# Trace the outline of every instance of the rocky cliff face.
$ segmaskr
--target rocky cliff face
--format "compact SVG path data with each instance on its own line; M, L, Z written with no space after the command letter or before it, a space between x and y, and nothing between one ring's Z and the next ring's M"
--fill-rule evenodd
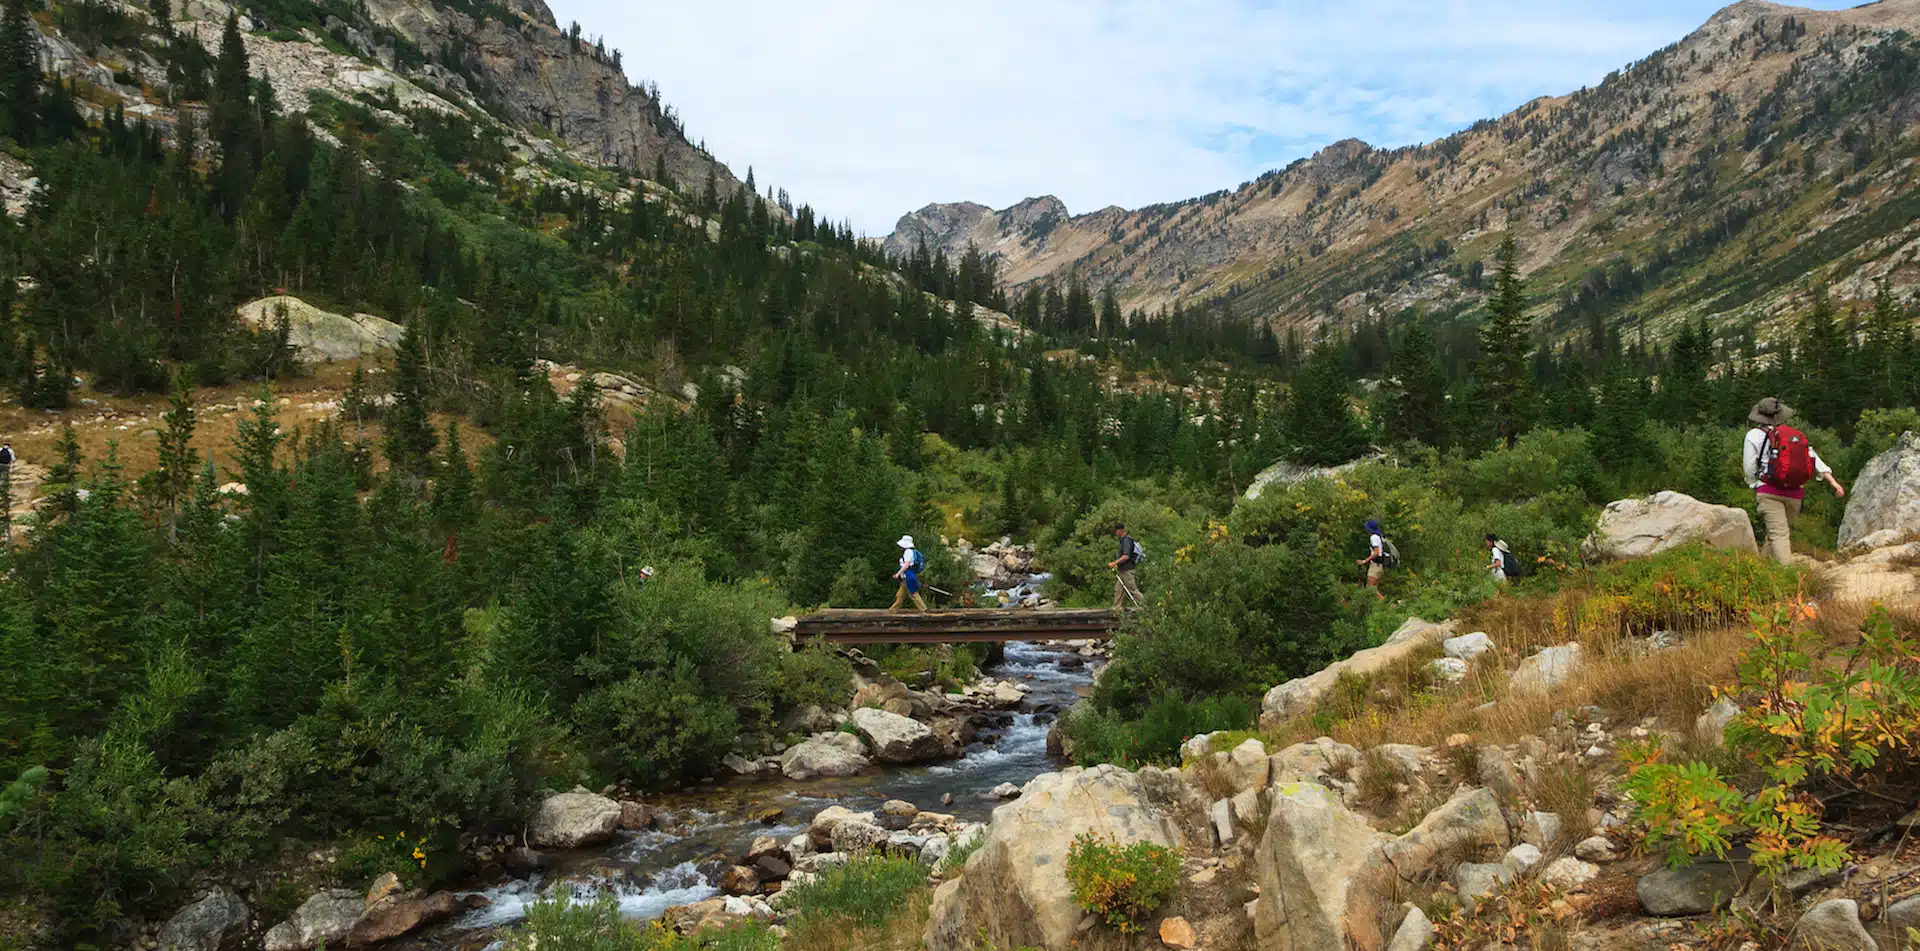
M645 90L631 84L611 56L561 31L544 0L513 0L502 13L477 18L458 6L423 0L370 0L355 24L327 19L319 30L312 22L270 22L250 14L241 20L253 72L273 85L281 109L292 112L306 111L315 92L405 110L421 108L504 125L524 156L565 156L584 164L617 166L647 174L661 161L675 180L700 189L710 173L724 193L739 181L719 159L688 142L669 110ZM78 47L56 30L40 36L43 68L57 75L83 78L120 101L128 115L169 129L177 118L175 106L147 92L168 82L166 68L145 51ZM216 52L223 22L233 7L223 0L185 0L174 12L175 28ZM396 48L411 44L417 55L401 55ZM404 115L383 109L390 120L406 122Z
M1153 308L1230 296L1238 310L1294 326L1346 321L1420 305L1430 310L1470 310L1477 302L1469 265L1489 259L1503 232L1515 231L1543 313L1560 311L1554 295L1592 296L1611 317L1633 313L1663 321L1694 316L1766 324L1803 306L1813 283L1831 283L1840 300L1866 300L1884 278L1907 300L1920 276L1911 259L1920 242L1913 220L1920 193L1909 156L1920 116L1919 45L1902 31L1920 30L1920 0L1889 0L1847 11L1816 11L1741 0L1683 40L1617 72L1596 88L1537 101L1434 143L1387 151L1350 139L1233 189L1178 203L1070 216L1055 198L1040 198L997 213L971 204L931 205L902 218L886 245L904 254L920 240L958 254L970 242L1001 257L1004 279L1014 287L1073 273L1118 289L1129 307ZM1651 281L1620 269L1650 269Z

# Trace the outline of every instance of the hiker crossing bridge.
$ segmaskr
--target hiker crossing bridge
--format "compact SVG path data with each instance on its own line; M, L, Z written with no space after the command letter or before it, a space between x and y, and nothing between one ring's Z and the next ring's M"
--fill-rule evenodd
M895 613L883 610L828 610L796 618L792 633L797 640L816 638L843 644L1000 643L1011 641L1109 639L1120 622L1120 612L1101 609L1059 610L1005 609L958 609L917 613Z

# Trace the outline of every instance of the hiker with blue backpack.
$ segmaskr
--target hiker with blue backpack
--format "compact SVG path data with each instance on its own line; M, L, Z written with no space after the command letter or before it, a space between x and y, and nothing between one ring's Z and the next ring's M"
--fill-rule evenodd
M1765 526L1768 555L1781 564L1791 563L1791 524L1799 516L1805 496L1805 485L1818 477L1827 482L1837 498L1845 498L1845 490L1828 465L1815 453L1805 432L1787 425L1795 412L1776 397L1766 397L1753 407L1749 419L1755 426L1746 433L1743 446L1743 474L1756 495L1756 506Z
M903 535L896 543L902 551L898 569L892 577L900 582L896 597L888 611L898 612L909 597L922 613L929 610L920 592L922 585L918 575L926 566L925 556L918 550L911 535Z
M1144 600L1134 579L1134 571L1145 559L1145 549L1130 536L1125 524L1115 524L1113 531L1118 543L1117 558L1107 564L1116 574L1113 609L1117 611L1125 608L1129 599L1135 609L1144 608Z

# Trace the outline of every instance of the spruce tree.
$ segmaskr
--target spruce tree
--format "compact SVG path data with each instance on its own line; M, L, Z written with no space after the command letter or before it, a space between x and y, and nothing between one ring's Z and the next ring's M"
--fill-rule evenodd
M1283 427L1291 460L1306 465L1330 465L1347 462L1363 454L1368 447L1366 433L1356 415L1349 397L1349 387L1340 349L1331 343L1324 343L1316 347L1307 363L1294 377L1285 410Z
M0 99L4 100L5 132L24 144L36 139L41 108L39 90L41 79L38 55L38 30L29 18L26 0L6 0L0 7Z
M429 415L427 370L421 331L417 321L406 325L396 350L392 393L393 401L386 413L385 436L385 453L391 470L417 487L427 474L436 439Z
M188 373L182 371L176 375L168 409L163 415L163 426L158 439L156 468L142 480L143 492L167 529L169 538L175 538L180 507L190 495L199 461L191 445L196 426L194 391Z
M252 85L248 55L239 29L237 12L230 12L224 28L215 65L210 106L211 134L220 151L221 162L216 181L216 194L223 212L230 220L241 212L258 156L254 153L257 140L256 119L251 99Z
M1531 331L1526 309L1525 284L1520 275L1514 238L1510 230L1502 239L1493 288L1487 300L1480 335L1480 353L1476 368L1495 434L1510 444L1523 427L1530 414L1531 386L1528 357L1531 346Z
M1446 392L1445 373L1438 360L1432 334L1423 321L1416 317L1403 335L1391 361L1389 373L1394 382L1388 397L1387 418L1387 434L1392 441L1415 441L1437 448L1448 447Z

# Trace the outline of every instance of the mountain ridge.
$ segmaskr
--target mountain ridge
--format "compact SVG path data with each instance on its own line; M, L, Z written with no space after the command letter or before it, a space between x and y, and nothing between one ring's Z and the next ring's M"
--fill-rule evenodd
M1238 310L1288 327L1339 325L1418 304L1432 310L1471 310L1479 296L1461 280L1511 226L1518 228L1524 266L1550 294L1578 285L1588 269L1648 256L1661 237L1771 195L1759 223L1777 232L1778 251L1836 223L1801 208L1790 222L1777 215L1842 188L1863 188L1880 200L1912 191L1900 163L1910 149L1917 107L1910 70L1912 30L1920 29L1920 0L1891 0L1841 11L1809 10L1756 0L1739 0L1681 40L1617 70L1595 87L1542 98L1433 142L1384 150L1349 137L1239 186L1184 201L1072 215L1051 195L996 211L971 203L929 206L903 216L882 245L896 255L910 254L923 238L931 249L958 255L970 242L999 258L1003 282L1012 290L1075 278L1114 288L1128 308L1147 310L1231 300ZM1671 309L1693 316L1770 320L1804 302L1808 288L1775 280L1757 312L1749 299L1721 309L1710 299ZM1915 277L1899 264L1854 281L1860 261L1836 269L1837 253L1799 272L1809 279L1847 285L1844 297L1871 297L1859 287L1888 277L1901 298L1911 297ZM1022 209L1046 202L1056 218L1037 230ZM1842 221L1873 210L1869 201L1839 211ZM1779 162L1790 151L1805 164L1803 173ZM1898 181L1873 181L1873 174L1899 172ZM1702 271L1671 275L1698 284ZM1879 164L1849 168L1858 154ZM1900 229L1874 228L1876 241Z

